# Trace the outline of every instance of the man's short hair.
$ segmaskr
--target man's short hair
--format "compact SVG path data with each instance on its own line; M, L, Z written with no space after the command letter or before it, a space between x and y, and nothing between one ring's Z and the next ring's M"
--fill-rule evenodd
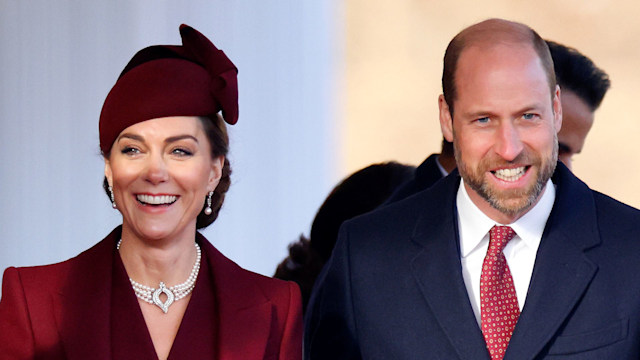
M534 49L540 59L549 84L551 96L552 98L555 91L556 79L553 62L547 45L537 32L523 24L500 19L490 19L480 23L470 26L459 33L452 39L447 48L445 53L442 79L443 95L452 116L454 109L453 104L457 97L457 91L455 83L455 75L459 58L464 49L469 46L483 43L487 44L503 42L530 44Z
M575 49L549 40L545 40L548 46L553 59L556 79L561 88L572 91L590 107L591 111L595 111L600 105L606 93L610 87L610 79L606 73L595 65L592 60L585 56Z

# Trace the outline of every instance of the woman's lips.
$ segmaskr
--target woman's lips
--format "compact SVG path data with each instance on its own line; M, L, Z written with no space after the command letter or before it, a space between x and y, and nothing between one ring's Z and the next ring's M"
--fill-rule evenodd
M135 196L139 202L145 205L171 205L177 200L178 196L174 195L157 195L143 194L139 194Z

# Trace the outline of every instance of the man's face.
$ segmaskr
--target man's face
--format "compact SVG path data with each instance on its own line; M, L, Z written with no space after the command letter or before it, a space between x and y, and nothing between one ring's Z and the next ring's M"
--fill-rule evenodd
M525 214L540 197L547 181L554 172L557 159L557 129L561 126L562 118L558 87L552 95L545 73L537 55L531 46L514 44L500 44L487 46L470 46L463 51L458 61L456 76L457 95L453 120L442 95L440 101L440 117L443 134L448 141L453 141L457 165L471 200L486 214L497 222L509 224Z
M587 103L570 90L563 90L561 95L562 101L563 123L558 135L559 148L558 159L561 161L570 169L572 168L572 157L581 152L587 135L593 125L594 115Z

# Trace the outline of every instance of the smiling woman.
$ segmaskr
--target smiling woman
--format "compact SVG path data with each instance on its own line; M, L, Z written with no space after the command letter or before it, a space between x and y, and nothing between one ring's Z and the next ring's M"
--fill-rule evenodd
M123 216L123 238L131 237L153 239L159 241L185 238L187 242L192 240L198 214L202 211L209 193L213 193L222 177L222 169L226 153L221 153L216 144L210 145L204 130L203 123L213 121L196 117L167 117L148 120L133 125L122 131L105 161L105 177L114 194L114 202Z
M0 309L0 354L12 359L52 358L83 359L183 359L206 358L235 359L295 359L301 357L301 307L299 290L295 284L268 278L242 269L218 252L197 230L211 224L217 217L230 183L230 166L226 156L230 147L225 123L235 124L238 118L236 69L232 62L205 37L191 27L181 25L182 46L153 46L140 50L125 68L105 101L100 118L100 144L105 163L104 187L114 208L122 214L122 224L96 245L74 258L58 264L28 268L10 268L5 271Z

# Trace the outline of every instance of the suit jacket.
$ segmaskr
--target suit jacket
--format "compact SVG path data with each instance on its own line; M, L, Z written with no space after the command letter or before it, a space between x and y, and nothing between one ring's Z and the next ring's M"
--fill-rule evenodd
M414 177L399 187L384 203L387 204L400 200L426 189L430 187L443 177L443 176L438 166L437 161L439 154L432 154L426 159L415 170Z
M119 227L101 242L74 258L58 264L25 268L8 268L4 273L2 299L0 303L0 359L112 359L112 322L128 323L126 321L112 321L111 312L122 314L121 309L112 309L112 279L116 243L120 236ZM208 266L206 278L212 279L210 286L215 297L212 321L216 322L215 339L201 339L209 349L213 343L216 359L300 359L302 351L301 346L302 334L300 292L295 284L269 278L244 270L216 250L201 234L196 236ZM198 341L193 341L190 348L177 357L188 359L205 358ZM196 299L196 289L189 305ZM139 308L133 313L140 313Z
M489 359L482 333L476 321L464 283L461 267L455 197L460 180L457 171L423 192L343 224L335 250L314 291L306 318L305 359ZM640 212L590 189L559 163L553 180L557 190L555 202L540 243L525 304L503 359L640 359Z

